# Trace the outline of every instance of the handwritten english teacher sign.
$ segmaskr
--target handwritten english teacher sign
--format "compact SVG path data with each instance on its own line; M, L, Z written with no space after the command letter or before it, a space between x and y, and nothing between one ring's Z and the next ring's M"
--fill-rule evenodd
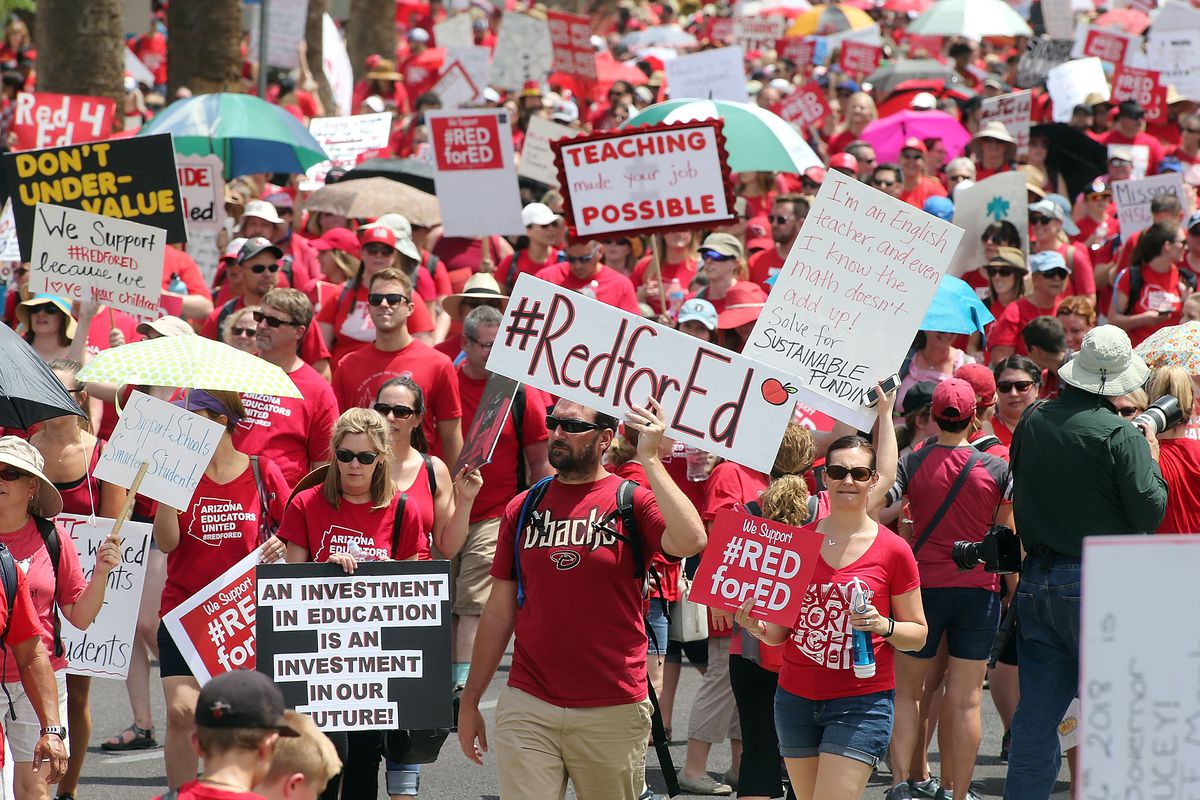
M622 417L632 404L644 405L651 394L660 400L666 415L666 436L760 471L770 471L798 392L787 373L523 273L516 283L487 365L489 370L607 414Z
M627 231L649 232L709 227L729 223L735 220L722 120L703 121L639 127L552 142L560 172L559 182L566 197L565 208L576 238L585 240Z
M830 172L821 188L742 354L785 371L817 397L804 402L860 429L869 430L876 415L864 405L867 391L899 368L939 284L958 247L963 230L840 173Z

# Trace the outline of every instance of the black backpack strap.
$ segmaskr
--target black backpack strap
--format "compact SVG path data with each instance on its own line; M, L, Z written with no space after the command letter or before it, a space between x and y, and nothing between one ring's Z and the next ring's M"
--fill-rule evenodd
M66 653L61 637L61 621L57 599L57 592L59 580L61 545L56 526L52 520L34 516L35 523L41 537L49 555L54 572L55 582L55 590L53 598L54 652L55 657L61 657Z
M217 335L218 342L220 339L221 331L227 318L238 310L239 297L229 301L222 306L220 310L216 321Z
M1125 309L1123 311L1124 315L1132 314L1142 291L1144 284L1144 277L1141 267L1136 265L1131 265L1127 270L1129 277L1129 292ZM1119 280L1119 274L1117 278L1114 282L1114 287Z
M420 453L425 467L431 497L436 499L437 489L437 479L434 471L434 467L432 457L424 453Z
M396 555L402 531L404 513L406 508L407 498L407 493L401 493L399 498L396 503L393 525L391 550L390 551L392 559L397 560Z
M433 253L429 253L426 262L426 268L431 278L435 278L437 265L440 263L440 259Z
M667 735L657 695L652 682L647 679L648 697L652 705L651 728L651 734L654 748L658 757L663 777L667 787L669 797L676 797L681 791L678 782L678 777L674 767L669 746L669 739Z
M16 570L19 569L11 552L6 545L0 543L0 583L2 583L6 602L7 614L0 633L0 646L4 646L11 622L18 589L18 576Z
M817 517L819 509L819 499L817 495L810 493L807 498L806 503L806 510L808 515L805 521L807 523L812 523Z
M634 510L634 491L639 485L633 480L624 480L619 486L617 492L617 512L622 523L622 527L626 537L626 543L631 547L635 562L635 578L642 579L646 576L648 567L638 531Z
M545 494L551 481L554 476L547 476L529 489L522 504L518 518L514 535L514 568L517 585L517 601L518 607L522 607L525 599L522 570L520 560L520 555L522 547L522 537L527 524L533 524L541 528L542 524L540 519L535 514L538 505Z
M517 445L517 487L519 491L527 488L527 479L526 462L523 439L523 419L526 408L526 394L524 385L518 383L511 403L509 415L515 430Z
M972 448L967 461L939 507L935 512L929 523L917 539L913 542L912 550L915 555L933 533L948 511L967 479L976 462L981 460L982 456L980 452Z
M972 446L977 450L982 453L986 452L990 448L1002 443L994 434L987 434L972 442Z

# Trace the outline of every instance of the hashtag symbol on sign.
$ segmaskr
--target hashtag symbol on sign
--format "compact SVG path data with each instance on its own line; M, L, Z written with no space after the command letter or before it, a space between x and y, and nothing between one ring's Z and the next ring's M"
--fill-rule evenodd
M526 349L530 336L536 336L540 331L541 323L545 318L545 314L540 312L541 301L534 302L532 309L528 308L529 298L522 298L519 305L512 314L512 320L506 329L507 335L505 343L506 347L511 347L515 337L522 337L518 349L522 351Z
M219 619L215 619L208 621L207 630L211 640L215 645L219 645L225 641L227 634L224 626Z
M68 247L68 258L74 260L79 260L85 257L87 250L85 247L78 245L72 245Z
M728 564L733 564L737 562L743 547L743 540L734 536L727 544L724 550L722 558L723 563Z

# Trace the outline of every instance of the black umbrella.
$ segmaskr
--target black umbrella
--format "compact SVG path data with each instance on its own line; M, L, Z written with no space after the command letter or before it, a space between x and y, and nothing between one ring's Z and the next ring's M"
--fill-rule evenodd
M957 84L965 85L961 77L957 75L952 67L932 59L905 59L894 60L874 71L865 81L871 84L878 97L885 97L901 83L915 79L943 80L948 87Z
M1070 198L1074 198L1097 177L1107 172L1107 149L1105 145L1095 141L1080 130L1065 123L1052 123L1033 126L1030 131L1031 137L1040 136L1045 137L1049 144L1047 166L1062 175L1067 185Z
M433 176L433 167L429 162L413 158L393 159L373 158L365 161L346 172L341 181L373 177L383 177L400 182L432 195L436 194Z
M86 418L84 413L49 367L24 339L6 325L0 325L0 426L24 429L44 420L71 414ZM81 330L78 335L87 335Z

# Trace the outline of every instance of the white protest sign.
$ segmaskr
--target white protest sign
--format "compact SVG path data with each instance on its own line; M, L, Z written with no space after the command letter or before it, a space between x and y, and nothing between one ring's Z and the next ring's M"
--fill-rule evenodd
M97 301L141 319L152 320L161 316L159 305L166 234L161 228L60 206L39 203L35 208L29 282L30 291L47 293L82 302Z
M483 87L476 84L471 80L462 64L456 61L447 63L437 81L431 90L437 95L441 102L441 107L448 109L457 109L471 104L481 97Z
M142 463L149 464L138 493L177 509L186 509L224 431L224 427L216 422L135 390L125 405L119 421L101 454L94 472L96 478L130 489Z
M981 236L989 224L1007 220L1015 226L1021 238L1021 249L1028 253L1028 205L1025 172L1007 171L992 176L971 186L955 192L953 222L964 231L949 272L956 277L982 266L985 258Z
M860 429L869 430L876 416L864 403L868 389L898 370L963 234L962 229L833 170L828 173L742 353L783 370L810 392L803 402Z
M387 147L391 131L392 112L378 113L336 117L317 117L310 120L309 131L330 157L330 161L315 165L309 172L310 177L323 182L325 174L334 166L351 170L358 162L358 157L365 152Z
M471 45L469 46L450 46L446 48L445 64L457 63L461 66L466 76L482 95L483 89L491 84L491 52L487 47Z
M981 125L992 120L997 120L1005 124L1006 128L1016 141L1018 155L1025 155L1028 151L1032 94L1028 89L989 98L983 98L981 112Z
M77 629L60 613L62 639L68 663L67 672L74 674L123 680L127 677L146 568L146 556L151 542L152 526L145 523L125 522L121 529L121 563L109 573L104 603L92 625L85 631ZM111 531L114 520L97 516L93 525L86 516L62 514L55 518L56 524L71 537L76 548L85 580L90 581L95 567L96 553Z
M1092 93L1099 93L1106 101L1110 96L1110 89L1100 58L1090 57L1066 62L1051 69L1046 78L1046 84L1053 103L1053 117L1056 122L1066 122L1070 120L1075 106L1079 104Z
M347 115L353 112L352 103L354 84L353 71L346 46L338 27L329 14L325 13L322 17L322 69L329 83L338 114Z
M510 91L520 90L526 81L535 80L540 81L550 72L553 62L552 42L548 25L546 21L515 12L505 12L494 51L492 85Z
M268 22L267 58L269 65L291 70L297 68L299 64L296 44L305 40L308 5L308 0L270 0L270 6ZM250 28L251 38L249 51L251 60L257 62L260 51L259 39L260 23L259 18L256 13L252 19Z
M729 223L735 216L726 191L728 168L717 121L708 120L656 127L636 127L569 140L561 140L554 144L565 180L566 215L572 222L579 239L626 231L651 231L705 227Z
M1135 233L1150 227L1153 222L1150 209L1151 203L1156 197L1166 194L1174 195L1185 209L1188 201L1183 192L1182 176L1177 171L1163 174L1140 179L1116 181L1112 184L1113 196L1116 206L1121 236L1126 242Z
M1041 5L1044 27L1049 38L1063 40L1072 39L1074 35L1074 12L1072 8L1072 0L1042 0Z
M218 156L210 154L205 156L183 155L176 153L176 164L185 219L189 234L189 244L194 232L202 230L220 230L224 225L225 215L223 166Z
M734 32L733 37L736 44L746 49L773 49L776 41L784 36L786 21L782 16L739 16L734 17Z
M515 285L487 365L489 370L607 414L622 417L633 402L642 406L650 394L658 397L666 413L666 436L760 471L769 471L796 400L794 378L785 372L523 273Z
M552 122L541 117L535 116L530 118L525 137L518 169L518 176L531 179L553 188L558 188L558 173L551 142L577 135L578 131L567 126Z
M0 261L21 261L19 244L11 201L6 201L0 216Z
M519 235L524 232L520 212L521 208L508 111L501 109L479 109L467 111L443 110L426 112L434 167L434 177L444 236Z
M124 71L130 74L138 84L153 87L155 83L154 73L127 47L125 47L124 62Z
M203 228L190 232L188 241L185 246L185 250L196 263L207 285L212 286L223 251L219 243L219 239L222 229L218 228ZM169 313L165 308L163 313Z
M694 98L743 102L749 102L745 76L744 54L741 47L734 46L714 49L687 55L683 55L664 63L670 99Z
M1174 87L1181 96L1188 99L1200 100L1200 30L1178 30L1162 28L1157 23L1147 36L1147 60L1160 74L1160 80L1163 84Z
M474 45L471 15L467 13L461 13L434 24L433 28L434 38L438 47L443 47L458 45Z

